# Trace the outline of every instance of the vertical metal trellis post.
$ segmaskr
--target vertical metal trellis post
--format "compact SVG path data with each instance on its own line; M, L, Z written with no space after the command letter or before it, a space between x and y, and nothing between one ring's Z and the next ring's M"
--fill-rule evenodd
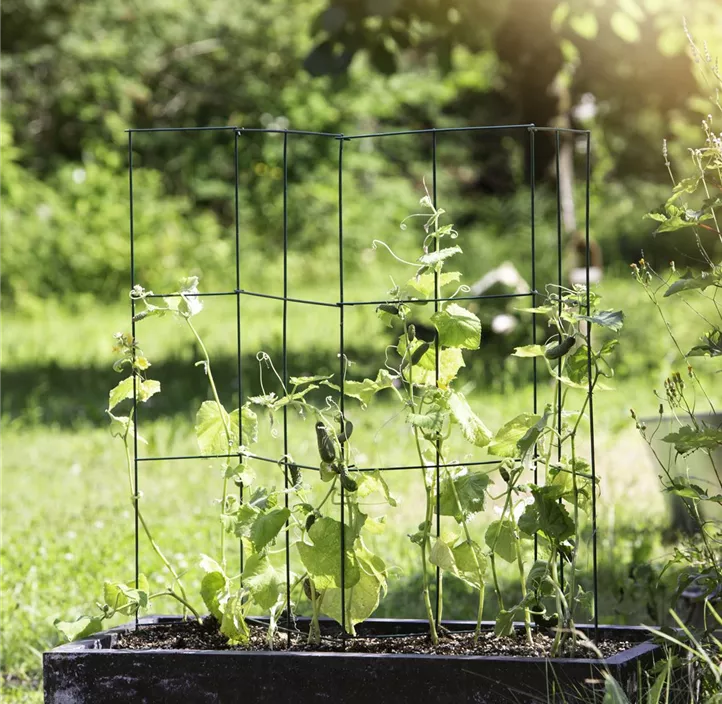
M435 443L435 478L436 500L436 539L440 539L441 532L440 487L440 442L437 436ZM438 197L437 190L437 133L434 129L432 133L432 200L434 209L436 209ZM441 625L443 602L441 569L437 564L435 572L436 604L435 620L437 628ZM434 343L435 353L435 387L439 388L440 366L440 353L441 353L439 336L436 334ZM434 313L439 313L439 274L435 267L434 272ZM435 252L439 251L439 240L435 238Z
M128 421L134 423L133 442L134 494L132 498L134 509L134 554L135 588L139 589L139 577L140 573L139 556L139 476L138 449L138 424L137 411L138 407L137 386L137 377L135 373L136 353L136 305L135 298L131 296L131 327L133 376L132 419ZM134 218L133 160L133 134L129 131L128 139L129 200L130 266L131 292L135 286L135 251ZM137 630L139 619L137 609L135 615L135 627Z
M563 273L562 251L562 221L560 151L560 130L554 130L555 142L555 163L557 236L556 240L557 252L557 294L559 298L558 307L558 312L560 316L563 308L562 297ZM561 379L556 380L556 393L557 415L556 421L558 437L557 442L557 462L561 463L562 453L562 441L561 437L562 427L562 406L563 396ZM560 586L564 590L564 557L560 552L559 561L559 574ZM562 503L561 497L558 503ZM560 337L559 343L563 342Z
M536 272L536 176L535 171L536 167L535 148L535 126L530 126L529 131L529 165L530 197L530 224L531 246L531 275L532 307L537 308ZM533 357L532 362L533 394L533 414L538 414L538 378L537 357ZM538 444L535 442L533 452L533 482L538 485ZM537 313L532 313L532 344L537 345ZM538 535L534 534L534 560L538 560Z
M288 383L288 356L287 352L288 344L287 332L288 324L288 132L283 134L283 298L282 331L282 377L284 392L287 393ZM290 632L292 622L291 609L290 560L290 523L287 519L285 534L286 605L286 625ZM286 403L283 408L284 478L284 507L289 510L289 454L288 431L288 407Z
M239 409L238 420L238 432L239 444L243 445L243 422L241 409L243 401L242 360L240 285L241 281L240 256L240 224L239 201L239 138L240 134L238 130L234 130L234 203L235 245L235 286L236 310L237 380L238 405ZM244 568L244 551L243 540L239 537L239 562L240 572L242 575ZM244 487L242 482L239 482L239 502L243 504L244 494ZM243 461L243 456L239 453L239 463Z
M597 516L596 495L596 473L594 427L594 414L593 391L594 381L592 377L592 342L591 323L587 323L587 348L589 417L590 460L590 468L592 491L591 505L592 517L592 546L593 594L593 610L594 639L597 643L599 639L598 592ZM585 236L586 258L585 264L587 316L591 314L590 271L591 264L590 243L590 194L591 172L591 134L586 132L586 151L585 172L586 176L585 191Z
M345 429L345 387L346 365L345 345L344 266L343 217L343 157L344 135L340 135L338 142L339 146L338 155L338 245L339 267L339 321L340 395L340 424L342 434ZM345 561L346 549L345 510L345 488L341 481L340 498L340 546L341 550L340 561L341 590L340 595L342 639L345 644L346 628ZM345 442L341 444L341 461L344 462Z

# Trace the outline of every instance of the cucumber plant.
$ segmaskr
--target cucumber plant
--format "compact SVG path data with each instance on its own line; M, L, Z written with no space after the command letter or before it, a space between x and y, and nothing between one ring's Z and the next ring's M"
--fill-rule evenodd
M168 315L179 319L201 351L200 366L208 383L211 398L201 404L194 423L200 455L218 459L219 483L218 547L200 558L200 597L230 644L248 644L254 614L267 616L267 646L273 648L283 612L291 619L305 598L311 613L308 641L317 645L321 640L320 616L331 617L355 635L355 627L374 613L387 589L388 568L383 558L372 551L369 537L383 529L383 523L368 512L369 503L397 505L380 470L357 470L353 420L385 389L392 393L404 415L417 456L419 477L425 498L417 530L407 537L418 550L422 580L422 599L434 645L445 635L441 627L444 574L458 578L478 592L475 639L481 634L487 582L491 579L499 607L495 632L501 636L511 635L515 618L523 619L525 636L531 643L533 627L558 628L553 651L560 652L569 633L574 641L576 612L591 599L578 584L580 513L588 509L594 494L589 466L578 454L577 436L593 390L602 388L600 378L612 375L608 360L617 340L609 339L597 350L587 350L586 326L597 325L616 333L622 326L621 312L597 311L597 297L582 288L547 287L544 304L525 311L547 320L553 331L546 344L516 348L515 356L542 359L560 390L542 414L521 413L492 433L455 384L466 354L480 348L482 332L479 317L462 305L469 290L448 264L461 252L453 225L441 223L444 210L436 208L427 192L421 200L424 235L416 261L404 261L381 239L373 243L413 270L406 281L393 287L375 311L381 322L398 333L374 379L346 379L350 361L344 359L342 379L321 375L280 377L268 353L257 353L262 393L239 401L239 408L228 411L219 398L211 358L193 320L203 309L196 276L184 279L176 293L161 298L137 285L129 295L141 309L135 322ZM133 480L132 449L137 441L133 415L119 416L116 407L134 396L140 404L160 391L160 383L145 376L150 364L130 335L116 335L120 357L114 368L131 371L109 394L111 433L123 441L131 499L147 539L168 573L168 587L152 595L142 574L133 588L123 583L107 583L96 615L57 624L69 639L89 635L115 614L135 614L159 596L174 598L197 619L180 576L159 548L140 509ZM263 418L273 431L289 411L305 419L317 456L311 465L298 463L287 453L277 459L281 488L257 482L259 464L270 462L254 452ZM498 578L497 560L515 564L522 600L512 606ZM240 574L230 575L226 550L231 539L242 542L245 560ZM475 524L491 499L500 502L499 517L481 529ZM274 554L296 553L302 569L296 574L280 567ZM580 389L587 392L577 412L566 409L571 394ZM433 302L429 328L418 324L418 311ZM547 556L527 564L534 537ZM432 608L431 571L438 570L437 612ZM468 452L456 458L452 449L458 434ZM349 411L339 400L342 393L361 407ZM562 561L569 564L567 581L557 571ZM243 486L243 500L229 488ZM268 378L279 392L267 391ZM555 613L546 612L553 601Z

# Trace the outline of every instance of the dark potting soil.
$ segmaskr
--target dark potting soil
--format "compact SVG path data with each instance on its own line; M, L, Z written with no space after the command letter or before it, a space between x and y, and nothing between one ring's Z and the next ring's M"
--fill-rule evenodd
M553 641L553 635L537 632L533 632L533 644L528 644L522 629L514 637L498 638L490 631L482 632L476 644L471 633L444 633L437 646L433 646L427 634L398 637L347 637L344 644L337 633L331 636L325 636L319 646L308 645L306 633L299 632L290 634L290 646L287 633L276 633L274 641L274 650L335 652L461 655L475 655L527 657L548 657ZM219 633L217 621L208 617L203 624L191 620L171 624L142 626L136 631L131 631L119 636L114 648L135 650L156 649L229 650L269 650L266 638L266 627L250 625L250 641L248 645L229 646L225 637ZM606 657L631 648L634 644L628 641L602 641L595 646ZM576 658L598 658L594 650L585 646L583 641L577 640Z

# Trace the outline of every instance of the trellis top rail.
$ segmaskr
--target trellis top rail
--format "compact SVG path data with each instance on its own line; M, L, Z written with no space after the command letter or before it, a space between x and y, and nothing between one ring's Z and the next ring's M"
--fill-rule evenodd
M160 133L228 131L240 134L273 134L296 135L324 137L346 141L379 137L411 135L468 132L495 132L507 130L527 130L531 132L544 132L569 133L587 135L591 134L591 130L573 128L549 126L537 126L532 123L505 125L441 127L371 133L350 134L288 129L262 128L250 128L234 126L208 126L129 128L124 131L129 134L142 133Z

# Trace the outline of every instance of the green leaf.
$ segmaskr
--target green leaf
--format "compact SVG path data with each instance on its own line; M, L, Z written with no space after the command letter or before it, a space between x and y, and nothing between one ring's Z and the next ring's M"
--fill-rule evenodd
M439 405L435 403L427 408L425 412L420 414L414 413L409 413L407 417L407 422L413 426L419 428L426 438L432 438L441 433L443 428L443 424L445 417L445 410Z
M333 375L316 375L312 376L291 376L289 379L289 383L294 386L308 384L321 381L325 381L333 378Z
M313 578L318 589L341 588L341 523L329 517L323 517L316 520L307 533L307 537L311 540L311 544L301 541L297 543L299 554L305 567ZM360 569L353 548L354 537L348 526L344 526L345 532L345 584L347 588L354 586L360 578Z
M268 543L274 541L280 531L284 526L290 515L290 510L284 507L262 512L258 515L253 523L250 533L250 537L256 551L260 552Z
M645 219L650 219L661 223L654 232L656 234L675 231L693 226L701 222L712 218L712 214L701 211L696 211L683 207L678 206L668 201L665 205L663 209L644 215Z
M138 400L141 402L145 402L152 396L160 392L161 386L159 381L147 379L141 382L138 389Z
M534 497L534 503L527 506L518 523L520 530L529 535L541 532L551 541L558 544L573 536L575 532L575 526L565 507L553 498L553 494L544 487L531 489Z
M492 434L482 421L472 410L463 394L452 390L449 394L448 399L449 408L452 420L459 424L463 435L467 441L476 446L482 448L487 446L491 440Z
M590 316L579 315L577 319L585 320L617 332L622 329L624 322L624 315L623 311L604 310Z
M496 520L491 523L487 529L485 536L485 541L487 545L496 554L506 561L512 564L516 559L516 551L515 524L509 519Z
M457 576L465 582L476 589L480 589L483 583L488 561L478 544L466 541L453 548L453 555L457 570Z
M267 555L256 553L251 555L246 559L242 576L242 582L245 588L249 590L255 603L262 609L269 610L278 602L284 591L285 585L285 579L272 565Z
M103 622L103 617L93 617L84 615L73 621L62 621L57 618L54 622L55 628L63 634L68 641L72 641L85 638L101 630Z
M372 380L367 378L360 382L349 380L345 381L344 388L345 395L359 400L364 408L366 407L376 393L383 389L389 388L393 386L393 378L389 372L384 369L380 369L377 374L376 379Z
M203 554L200 564L201 568L205 573L201 583L201 596L210 613L220 622L222 618L223 607L229 596L229 583L220 565L210 558Z
M452 572L456 572L456 568L454 556L451 546L450 546L440 538L437 538L434 543L429 554L429 561L433 564L441 568Z
M229 415L225 409L213 401L204 401L201 406L196 416L195 430L199 447L202 454L207 455L217 454L222 455L231 453L237 443L237 435L238 423L233 424ZM228 428L228 435L225 433Z
M386 567L384 562L381 558L365 549L361 549L356 552L360 572L358 580L354 586L345 590L346 616L347 627L363 622L372 615L377 608L380 601L381 594L386 588L386 581L385 577ZM327 589L324 593L322 605L323 611L329 616L341 624L341 589Z
M705 334L702 338L703 344L692 347L686 356L704 356L715 357L722 356L722 330L716 329Z
M231 645L240 644L244 644L249 641L250 633L245 618L245 613L246 609L243 604L242 595L239 593L230 597L224 605L221 621L220 632L228 638Z
M436 355L435 348L432 346L416 365L406 367L403 371L404 378L408 381L413 380L414 385L425 386L434 386L436 382L436 372L435 365ZM441 349L440 355L438 384L440 388L446 389L455 378L460 368L465 366L461 350L457 348Z
M516 311L521 312L533 314L541 314L545 315L549 313L555 309L552 305L546 305L543 306L515 308Z
M245 404L240 410L241 439L241 443L244 447L248 447L256 442L258 438L258 418L256 413ZM238 437L239 417L239 409L235 409L229 416L230 427L234 438Z
M667 488L669 492L678 496L699 501L709 499L708 494L702 487L689 481L686 477L680 476L674 478Z
M484 510L486 491L490 481L488 475L480 472L471 473L465 468L460 468L453 477L448 470L441 483L439 506L441 515L453 516L460 523L469 516Z
M678 454L685 455L700 449L712 450L722 445L722 429L708 428L701 428L698 430L690 426L683 426L677 432L669 434L662 439L663 442L674 444L675 450Z
M395 323L400 322L400 316L402 309L407 310L409 309L401 304L393 304L389 303L387 304L380 304L376 309L376 314L380 321L383 322L386 327L391 328L393 327Z
M530 569L526 579L526 590L534 593L537 599L551 594L553 589L553 585L550 581L550 575L549 566L547 562L543 560L537 560Z
M112 411L120 402L132 396L133 392L133 376L129 376L121 381L110 391L109 396L108 411Z
M388 485L378 469L373 472L365 472L357 474L357 482L358 486L357 493L358 498L365 498L375 492L383 495L387 503L393 507L397 506L397 501L391 494Z
M462 253L460 246L453 246L448 248L443 248L437 251L433 251L420 256L417 261L424 266L439 270L445 260L458 253Z
M543 357L545 353L545 347L541 345L525 345L527 346L517 347L514 349L513 356L521 357L524 358Z
M144 574L140 574L138 580L138 588L131 587L122 583L104 582L104 602L112 609L128 615L135 614L138 609L147 607L148 601L149 587L147 579Z
M720 274L717 270L711 273L703 272L696 274L688 271L685 275L681 277L671 284L664 293L664 297L668 297L673 295L682 291L695 290L703 290L712 285L719 285L720 281Z
M543 419L540 416L529 413L522 413L507 423L499 429L488 447L489 454L499 457L507 457L514 458L519 457L522 453L518 443L526 438L528 432L533 429Z
M404 298L410 299L414 298L427 299L434 296L434 273L426 273L413 278L407 281L402 290L401 295ZM448 284L458 282L462 275L458 272L445 272L438 275L439 285L441 289Z
M495 624L495 635L499 637L507 637L513 635L514 631L513 626L513 622L515 614L515 611L508 611L503 609L498 612Z
M478 349L481 341L481 322L476 315L455 303L449 303L443 310L433 314L430 319L438 331L440 344L451 348Z

